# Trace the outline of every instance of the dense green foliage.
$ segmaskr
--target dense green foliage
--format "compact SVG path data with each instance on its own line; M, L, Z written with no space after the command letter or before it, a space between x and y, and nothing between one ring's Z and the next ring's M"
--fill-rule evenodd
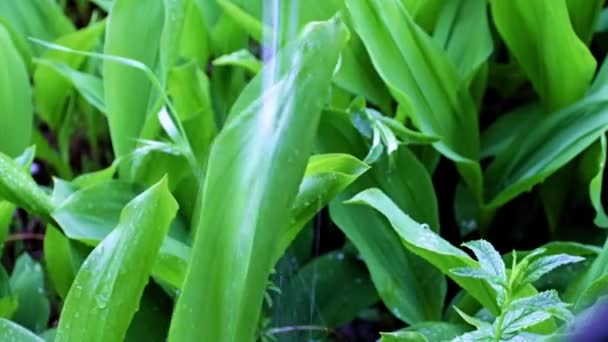
M603 207L608 121L608 8L604 0L0 0L0 341L330 341L335 340L432 341L561 341L576 333L576 322L589 318L608 294L608 215Z

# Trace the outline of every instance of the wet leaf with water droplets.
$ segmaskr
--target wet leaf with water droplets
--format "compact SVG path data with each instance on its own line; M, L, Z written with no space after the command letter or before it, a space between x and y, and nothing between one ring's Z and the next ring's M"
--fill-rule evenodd
M123 339L131 320L139 305L140 298L147 283L163 240L167 234L169 226L177 211L177 204L168 190L166 177L158 183L134 199L123 209L118 226L96 247L83 264L66 299L59 323L56 341L117 341ZM122 267L129 270L127 277L120 274Z

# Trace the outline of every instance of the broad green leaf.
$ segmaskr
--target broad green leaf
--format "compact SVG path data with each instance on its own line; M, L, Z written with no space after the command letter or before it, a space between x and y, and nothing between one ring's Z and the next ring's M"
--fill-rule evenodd
M343 201L370 187L379 186L390 195L401 207L437 232L439 228L437 202L430 178L424 167L406 147L402 146L392 155L392 166L387 157L381 159L369 170L330 204L330 214L332 219L353 243L361 254L370 272L372 280L381 298L392 314L400 319L410 323L440 319L445 291L445 279L438 271L418 257L409 253L401 244L399 237L382 217L371 209L343 205ZM347 153L358 156L365 155L366 149L361 137L350 121L348 114L337 112L324 112L317 143L319 150L330 153ZM399 273L394 270L404 270Z
M65 76L66 72L61 72L46 63L38 63L34 75L34 92L38 114L53 129L57 130L63 124L68 100L74 86L78 87L78 82L71 82ZM102 21L80 30L61 37L53 43L81 51L89 51L96 47L105 29L105 22ZM40 56L45 60L66 64L63 68L79 70L86 60L85 56L70 53L56 50L48 50Z
M122 340L135 313L162 243L171 222L177 211L177 204L169 192L165 178L158 183L135 198L123 209L119 224L93 251L87 258L80 269L66 299L60 318L56 341L78 341L82 340L93 341Z
M363 264L352 256L340 251L336 251L316 258L301 268L299 272L291 277L285 288L281 289L281 293L273 303L272 325L277 327L307 325L320 325L332 328L349 322L356 317L361 310L375 303L378 299L377 294ZM310 333L296 333L280 336L283 341L306 341Z
M597 32L604 32L608 31L608 11L607 9L603 9L605 10L602 10L600 15L598 24L597 28Z
M567 0L567 4L570 20L575 31L581 40L586 43L589 44L598 24L598 20L604 4L606 0L590 0L586 1L572 0Z
M86 187L72 194L60 203L57 203L57 207L52 213L52 217L60 226L65 234L71 239L79 240L88 244L95 244L105 238L119 222L119 214L124 206L138 194L138 187L122 181L115 180L102 183L94 186Z
M117 157L122 157L133 151L136 145L136 139L140 138L146 119L149 115L149 106L154 102L158 95L144 73L132 67L111 61L104 61L103 78L108 119L114 152ZM160 42L164 19L163 5L161 1L146 3L136 0L115 0L108 18L105 42L104 53L136 60L154 70L159 56L158 50Z
M363 45L358 37L354 33L342 53L338 69L334 77L335 84L346 91L362 96L386 111L390 108L390 97L385 85L375 72ZM292 40L295 33L300 31L307 23L318 21L327 20L339 12L345 10L344 0L327 0L320 2L316 2L314 6L308 5L302 6L298 0L283 0L276 3L278 8L268 7L267 11L277 11L279 15L278 23L269 23L262 20L267 25L274 26L274 32L278 37L269 37L265 40L275 41L274 45L281 45Z
M50 304L45 292L44 273L40 264L32 259L26 252L17 259L10 281L10 285L14 295L18 300L18 307L12 318L12 320L35 332L42 332L47 326L50 315Z
M447 1L441 11L433 36L434 40L444 49L456 67L461 80L466 84L470 84L476 72L489 57L493 49L493 45L491 33L488 21L487 0L456 0L454 1Z
M74 31L74 26L54 0L24 0L20 1L2 1L0 4L0 21L4 22L19 34L19 39L23 39L23 44L26 44L25 37L33 37L48 41L53 41L58 38ZM30 56L33 54L38 55L43 51L40 47L34 45L26 47Z
M608 94L605 79L608 75L608 62L604 64L587 97L575 103L536 122L534 134L529 134L528 130L520 130L507 148L498 154L485 172L487 206L491 208L500 207L518 195L529 190L568 162L602 136L608 126L608 111L605 104L608 99Z
M52 213L52 217L59 225L63 232L68 238L80 241L90 246L95 246L109 235L119 222L121 210L139 193L139 187L132 184L116 180L107 180L97 183L90 184L63 196L54 196L58 198L56 209ZM178 289L182 284L190 252L190 248L184 243L177 240L175 234L166 237L162 245L153 270L153 275ZM58 188L57 184L62 184L57 182L54 190ZM82 181L83 177L74 181Z
M324 207L335 197L369 169L369 166L352 156L345 154L325 154L323 155L316 155L311 157L306 168L304 179L300 185L299 191L291 211L291 216L290 227L281 236L275 254L277 259L282 255L292 241L299 233L306 223L312 219L316 213Z
M25 328L13 322L3 318L0 318L0 335L8 342L43 342L44 340Z
M326 22L313 24L305 29L299 38L280 52L245 89L233 107L227 123L216 139L212 148L201 198L201 206L191 261L182 293L177 303L169 335L170 341L195 341L201 338L216 341L239 341L253 339L268 276L272 266L277 235L289 227L289 213L303 176L322 108L340 52L348 39L348 32L339 18ZM193 315L201 318L201 325L193 326L191 320ZM244 193L248 196L235 196Z
M14 157L22 153L25 148L29 145L32 134L33 120L32 95L29 79L26 67L23 61L4 26L0 22L0 60L2 60L0 68L0 102L3 106L0 110L0 127L4 127L2 134L0 136L0 153L4 153ZM0 12L3 5L0 3Z
M36 61L39 65L44 65L53 70L60 75L69 83L72 88L73 86L85 100L103 114L107 113L104 97L103 82L99 77L73 69L69 65L44 59L40 59Z
M53 210L53 205L48 194L38 186L29 173L29 167L25 170L14 160L4 154L0 153L0 197L21 207L32 213L46 217Z
M497 308L494 292L484 281L476 279L457 276L448 271L452 269L462 267L478 267L476 262L465 253L452 245L434 232L415 221L399 209L394 202L378 189L369 189L359 194L349 201L349 203L367 205L377 210L385 216L402 239L403 244L411 251L420 256L438 268L445 274L449 276L459 285L466 290L482 304L491 311L497 313Z
M65 299L75 277L79 267L83 260L77 253L72 244L58 229L48 224L45 231L44 246L44 260L48 276L52 284L54 289L61 298Z
M479 162L479 131L475 106L467 88L461 86L456 69L449 59L420 27L416 25L408 12L399 0L346 0L347 6L355 27L371 56L374 65L396 99L404 108L422 133L443 137L441 141L432 145L445 156L455 162L465 182L477 199L482 198L482 177Z
M180 39L179 56L194 60L196 61L198 66L202 68L206 66L210 53L210 46L208 30L203 14L203 12L199 6L199 2L193 0L188 3L184 20L184 25ZM207 1L204 3L212 3Z
M545 107L550 110L557 110L578 100L585 94L594 75L596 66L596 61L585 44L577 35L570 22L566 0L491 0L492 16L497 29L512 54L526 73L541 98Z

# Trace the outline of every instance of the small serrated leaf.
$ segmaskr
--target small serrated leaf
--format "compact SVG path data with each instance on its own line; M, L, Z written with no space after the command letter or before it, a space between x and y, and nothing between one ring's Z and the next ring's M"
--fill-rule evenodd
M515 301L509 306L509 310L517 310L522 309L532 311L541 311L549 313L565 321L572 319L573 315L568 308L569 304L562 302L556 290L550 290L548 291L544 291L532 296L523 298Z
M506 313L503 323L502 330L502 335L515 334L529 327L533 326L546 320L552 317L550 313L539 311L530 312L530 310L520 309L516 310L512 310Z
M504 281L506 281L506 267L500 255L489 242L482 240L476 240L462 244L466 247L473 251L480 264L482 269Z
M563 265L580 262L584 260L585 258L577 256L573 256L566 254L559 254L542 257L531 262L524 272L526 273L522 278L522 283L531 283L541 278L542 276L556 268Z

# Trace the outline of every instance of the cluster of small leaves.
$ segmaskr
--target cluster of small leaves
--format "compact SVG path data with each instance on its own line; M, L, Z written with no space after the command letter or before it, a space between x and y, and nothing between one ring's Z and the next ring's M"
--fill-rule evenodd
M562 301L555 290L545 291L528 296L520 297L524 289L547 273L563 265L579 262L585 258L563 254L541 256L547 251L543 248L537 249L528 254L518 263L515 251L511 270L508 272L500 255L488 241L478 240L462 244L474 253L480 264L479 268L466 267L453 269L452 273L459 276L481 279L485 280L495 291L497 303L500 308L500 313L492 323L470 316L457 308L457 311L466 322L476 327L475 331L467 333L457 338L456 341L511 341L518 340L527 341L535 339L543 335L531 333L527 329L554 317L564 321L572 319L573 315L568 308L570 305Z

